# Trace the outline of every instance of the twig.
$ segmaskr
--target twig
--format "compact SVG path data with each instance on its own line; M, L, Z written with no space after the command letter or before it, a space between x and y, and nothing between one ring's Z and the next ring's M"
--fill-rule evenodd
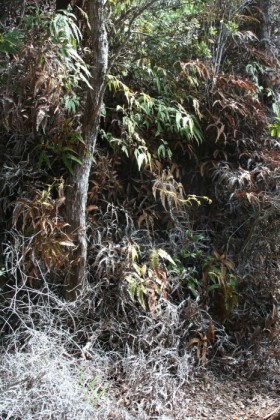
M280 414L280 407L278 407L275 409L266 416L262 419L264 420L267 420L273 416L275 414Z

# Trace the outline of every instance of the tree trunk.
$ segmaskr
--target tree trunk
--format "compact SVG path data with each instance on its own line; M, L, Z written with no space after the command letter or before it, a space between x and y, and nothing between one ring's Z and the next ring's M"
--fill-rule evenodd
M65 298L69 300L75 300L82 290L86 281L87 266L86 210L87 196L90 171L92 164L92 160L99 128L100 111L102 105L105 87L105 79L108 63L108 50L107 35L105 25L104 4L104 0L89 1L88 15L91 28L91 36L93 56L91 85L93 89L88 92L85 110L83 130L83 137L86 147L86 154L83 149L79 157L82 163L81 165L76 165L66 193L66 208L67 220L70 226L69 232L76 235L76 243L77 247L74 253L74 261L69 268L68 272L65 279Z
M280 80L278 66L277 61L280 57L280 35L278 30L280 22L279 11L280 13L280 7L279 0L259 0L259 7L262 12L262 19L260 27L260 33L258 34L262 42L262 46L266 53L270 56L275 59L274 64L274 69L273 67L268 71L266 73L266 78L267 84L274 92L278 107L280 110Z

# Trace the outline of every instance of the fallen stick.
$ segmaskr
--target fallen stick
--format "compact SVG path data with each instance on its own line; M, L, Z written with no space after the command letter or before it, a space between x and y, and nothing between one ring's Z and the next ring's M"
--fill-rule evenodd
M262 419L264 420L267 420L275 414L279 414L280 412L280 407L277 408L270 413L266 416Z

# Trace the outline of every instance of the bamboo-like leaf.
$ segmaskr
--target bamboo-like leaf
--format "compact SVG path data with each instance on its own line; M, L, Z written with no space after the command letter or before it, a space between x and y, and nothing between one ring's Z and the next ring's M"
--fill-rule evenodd
M136 291L137 287L137 285L136 281L131 281L129 287L128 286L128 291L130 296L133 301L135 300Z
M64 155L63 155L66 160L70 160L74 161L80 165L82 165L82 164L81 160L74 155L72 154L66 154Z
M71 241L67 240L69 241L63 240L65 241L60 241L59 244L63 246L70 247L75 247L75 244Z
M175 266L176 266L176 263L175 262L169 254L164 250L160 248L160 249L157 250L158 255L162 258L168 261Z
M146 306L144 296L144 287L145 286L141 285L137 287L136 292L138 300L141 306L144 310L146 310Z

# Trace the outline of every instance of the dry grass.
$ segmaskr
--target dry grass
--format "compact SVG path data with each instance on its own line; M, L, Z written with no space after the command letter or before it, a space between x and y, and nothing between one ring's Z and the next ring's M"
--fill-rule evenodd
M83 380L82 371L80 380L77 361L66 352L60 340L64 337L51 337L46 333L30 329L25 332L25 343L12 343L1 357L1 382L0 413L3 418L42 419L94 419L98 418L98 411L94 395L91 402L90 390L80 381ZM100 379L96 384L96 391L100 385Z

